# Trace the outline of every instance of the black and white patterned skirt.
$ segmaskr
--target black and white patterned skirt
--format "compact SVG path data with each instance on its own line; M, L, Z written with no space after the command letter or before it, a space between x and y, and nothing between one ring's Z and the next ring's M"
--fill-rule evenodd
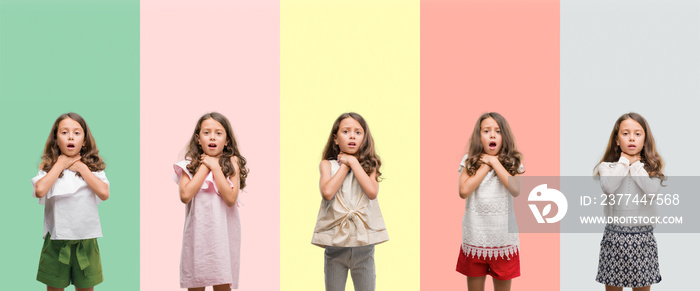
M634 288L648 286L659 282L662 280L659 270L657 243L653 234L653 226L649 225L643 226L623 226L608 224L605 228L604 236L601 242L598 271L596 281L609 286L626 287L630 287Z

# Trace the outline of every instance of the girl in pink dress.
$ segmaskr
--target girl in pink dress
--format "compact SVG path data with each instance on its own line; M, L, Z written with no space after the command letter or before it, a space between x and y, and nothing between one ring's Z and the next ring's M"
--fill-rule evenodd
M180 288L203 291L206 286L213 286L214 291L238 289L240 261L240 221L237 208L237 201L239 190L244 188L247 175L246 160L240 153L228 119L220 113L212 112L204 115L198 121L187 148L186 158L174 165L181 201L186 204L186 216L183 237L180 272Z

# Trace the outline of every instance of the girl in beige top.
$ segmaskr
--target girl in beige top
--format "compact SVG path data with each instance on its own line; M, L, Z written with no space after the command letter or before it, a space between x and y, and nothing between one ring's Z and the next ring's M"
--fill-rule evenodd
M381 161L376 153L373 140L365 120L358 113L345 113L336 119L323 154L323 159L320 164L320 189L323 200L318 215L317 222L312 240L312 244L325 248L325 272L326 290L344 290L347 271L351 271L355 290L374 290L375 281L373 251L374 245L388 240L388 236L377 200Z

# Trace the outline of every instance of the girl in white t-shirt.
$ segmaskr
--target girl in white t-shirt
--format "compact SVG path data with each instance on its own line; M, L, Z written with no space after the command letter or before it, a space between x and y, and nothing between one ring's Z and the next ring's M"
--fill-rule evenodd
M656 150L655 142L648 123L641 115L632 112L620 116L614 126L604 155L596 169L600 177L601 188L605 194L630 194L634 201L654 201L651 197L644 198L644 194L657 194L665 177L663 171L663 161ZM607 291L621 291L625 286L637 291L648 291L652 285L661 281L656 240L653 234L654 226L640 223L613 223L606 225L600 249L598 272L595 280L606 285ZM655 217L657 213L654 203L622 201L615 203L608 203L604 210L606 216L615 218L634 217Z
M512 279L520 276L519 250L519 239L514 215L512 198L519 195L519 183L512 178L524 172L521 162L522 156L516 147L514 137L505 118L498 113L490 112L480 116L476 123L470 139L468 154L464 156L460 165L459 192L461 198L467 200L463 220L463 238L456 270L466 276L469 290L484 290L486 275L492 275L494 288L498 291L510 290Z
M83 118L74 112L60 115L54 123L46 143L39 172L32 180L34 197L39 198L39 203L45 205L44 220L44 240L38 270L37 280L47 285L47 290L62 290L72 283L78 291L93 290L93 287L103 281L100 254L96 239L102 236L97 204L109 198L109 182L104 174L105 164L100 156L91 132Z

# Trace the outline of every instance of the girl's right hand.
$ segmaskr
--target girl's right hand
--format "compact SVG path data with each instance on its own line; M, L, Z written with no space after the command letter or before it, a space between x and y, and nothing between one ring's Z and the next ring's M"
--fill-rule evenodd
M70 168L74 163L81 160L81 156L79 155L75 157L72 158L67 156L63 154L60 154L58 158L56 164L62 168L63 169L61 170Z
M622 152L621 155L621 157L623 157L627 159L628 160L630 165L634 164L636 162L641 160L641 154L634 155L634 156L627 154L624 152Z
M482 154L480 158L481 163L482 161L482 166L486 166L489 170L493 168L493 163L501 163L497 160L499 159L495 156L491 156L486 154Z
M343 164L349 166L353 159L357 162L357 158L352 155L351 155L341 152L340 154L339 152L337 159L338 159L338 163L342 165Z
M203 153L200 157L200 162L210 170L212 170L216 169L220 167L219 162L219 158L211 156L204 154Z

